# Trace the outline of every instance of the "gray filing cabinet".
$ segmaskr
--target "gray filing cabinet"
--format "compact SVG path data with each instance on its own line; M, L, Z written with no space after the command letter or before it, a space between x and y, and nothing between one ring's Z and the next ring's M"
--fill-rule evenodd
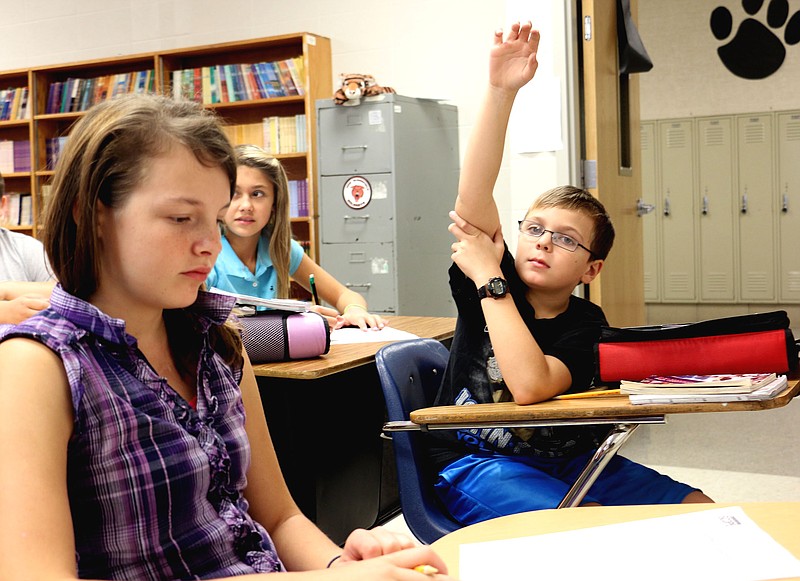
M452 237L447 230L450 221L447 213L453 208L457 192L459 163L457 110L455 106L388 93L382 100L363 101L357 106L335 105L332 100L317 100L320 234L320 264L343 284L365 296L371 311L392 315L456 316L448 284Z

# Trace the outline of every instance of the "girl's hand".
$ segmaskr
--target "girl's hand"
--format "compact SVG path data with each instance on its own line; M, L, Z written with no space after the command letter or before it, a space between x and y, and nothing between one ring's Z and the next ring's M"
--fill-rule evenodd
M349 535L345 543L342 556L333 563L330 568L351 567L352 578L362 578L361 572L366 573L369 568L371 577L363 576L363 578L378 579L403 579L424 581L433 579L443 581L450 578L446 576L447 568L443 560L428 546L421 546L408 536L390 532L380 526L370 530L358 529ZM431 577L412 570L419 565L428 565L436 568L440 573Z
M310 311L318 313L325 317L331 330L341 328L344 324L344 319L335 309L318 305L313 305L310 307Z
M517 91L533 78L538 66L537 57L540 35L538 30L532 30L532 25L530 21L522 24L518 22L514 24L503 42L503 31L499 30L495 32L494 45L490 53L490 64L489 81L491 86L502 90Z
M357 326L363 330L372 329L382 329L389 323L378 315L369 313L366 308L358 304L354 303L345 307L344 311L341 316L342 322L340 327L347 326Z

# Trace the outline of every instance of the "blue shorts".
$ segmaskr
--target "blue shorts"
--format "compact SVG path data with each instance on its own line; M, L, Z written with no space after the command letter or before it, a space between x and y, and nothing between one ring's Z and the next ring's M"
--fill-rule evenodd
M556 508L593 454L593 450L572 458L540 458L532 456L468 455L452 463L441 471L435 489L454 518L463 524L471 524L493 518L527 511ZM696 489L676 481L651 469L620 456L616 455L608 462L582 502L594 502L604 505L680 504L686 496Z

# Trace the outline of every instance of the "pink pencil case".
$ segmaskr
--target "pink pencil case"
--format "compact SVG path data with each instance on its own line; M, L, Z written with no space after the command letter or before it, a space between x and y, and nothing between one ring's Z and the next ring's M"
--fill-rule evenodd
M312 358L327 353L330 347L330 330L326 319L320 314L313 312L295 312L272 310L260 312L254 315L239 318L243 328L242 336L245 349L252 363L261 363Z

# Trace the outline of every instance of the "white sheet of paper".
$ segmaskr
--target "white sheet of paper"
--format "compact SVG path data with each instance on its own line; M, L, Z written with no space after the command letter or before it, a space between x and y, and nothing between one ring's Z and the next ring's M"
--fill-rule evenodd
M419 338L414 334L387 326L379 330L375 329L371 329L364 331L357 327L346 327L331 331L331 344L366 343L408 340Z
M512 153L533 153L563 150L563 143L561 131L561 92L560 81L557 77L537 76L518 92L511 114L509 124L509 143Z
M680 579L684 581L718 579L729 581L753 581L800 576L800 561L749 518L741 507L725 507L691 513L512 539L460 545L460 581L482 581L498 579L530 580L557 579L585 579L595 581L655 581Z

